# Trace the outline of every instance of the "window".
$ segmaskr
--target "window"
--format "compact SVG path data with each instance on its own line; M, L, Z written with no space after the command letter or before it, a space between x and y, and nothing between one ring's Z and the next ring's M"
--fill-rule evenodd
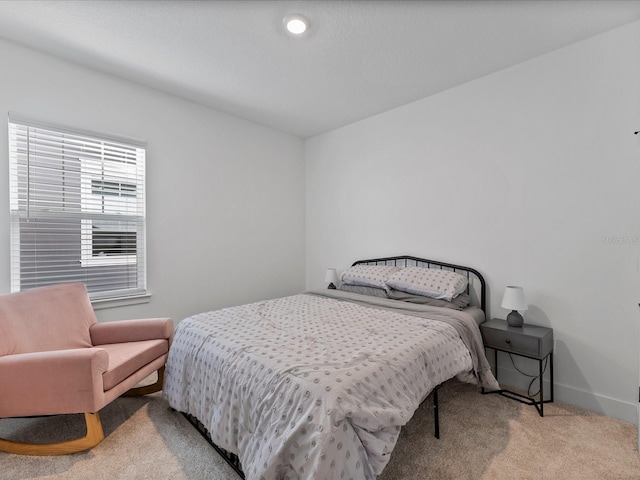
M11 276L12 292L63 282L84 282L93 300L146 295L145 234L145 146L139 142L44 125L11 116L9 120L11 233Z

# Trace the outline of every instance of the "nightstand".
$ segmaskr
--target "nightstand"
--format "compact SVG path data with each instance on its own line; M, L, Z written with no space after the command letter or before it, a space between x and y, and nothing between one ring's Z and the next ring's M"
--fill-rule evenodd
M505 320L494 318L480 325L485 348L490 348L494 350L494 360L496 379L498 374L498 351L537 360L539 365L539 373L538 378L540 386L539 398L531 397L507 390L500 390L482 393L497 393L526 404L535 406L540 416L544 416L543 407L545 403L553 402L554 391L553 370L553 329L545 327L525 324L521 327L510 327ZM543 385L544 363L548 357L550 388L550 398L545 400Z

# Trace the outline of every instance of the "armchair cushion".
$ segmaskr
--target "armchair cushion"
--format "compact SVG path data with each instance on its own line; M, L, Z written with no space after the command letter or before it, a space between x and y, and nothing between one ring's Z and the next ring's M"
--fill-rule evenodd
M2 296L0 300L0 356L15 354L67 349L84 348L92 347L89 329L97 320L84 285L79 284L64 284L34 289Z
M122 343L101 345L100 348L104 349L108 354L108 369L103 375L103 385L104 391L108 391L138 370L162 355L168 353L169 348L167 340L160 340L156 339Z

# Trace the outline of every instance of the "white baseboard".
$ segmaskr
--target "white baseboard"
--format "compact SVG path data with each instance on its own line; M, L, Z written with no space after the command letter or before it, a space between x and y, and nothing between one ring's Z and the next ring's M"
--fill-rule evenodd
M586 391L580 390L570 386L560 384L555 380L554 391L554 400L559 401L587 409L593 412L622 420L638 426L639 416L637 404L623 401ZM512 368L503 368L501 364L498 373L500 384L503 386L509 386L517 389L526 391L531 379L524 376ZM544 387L545 398L549 399L550 387L546 372ZM534 389L534 394L537 390L537 380Z

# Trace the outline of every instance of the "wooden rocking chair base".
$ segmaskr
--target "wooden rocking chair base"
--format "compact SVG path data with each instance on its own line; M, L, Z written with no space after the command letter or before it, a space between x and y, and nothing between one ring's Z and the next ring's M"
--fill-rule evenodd
M122 395L127 397L136 396L140 396L161 391L163 388L163 384L165 367L163 365L157 372L157 378L156 382L152 384L139 387L132 388L130 389Z
M93 413L85 412L84 414L87 432L85 436L77 439L57 443L43 444L23 443L0 439L0 450L9 453L23 455L61 455L80 452L92 448L101 442L104 438L103 428L97 412Z
M98 412L93 413L85 412L84 414L86 425L86 435L80 438L63 442L46 444L28 443L17 442L0 438L0 450L8 453L24 455L61 455L75 453L87 450L99 444L104 438L104 433ZM139 396L157 392L162 390L164 377L164 365L157 372L157 379L155 383L139 387L132 388L123 394L123 396Z

